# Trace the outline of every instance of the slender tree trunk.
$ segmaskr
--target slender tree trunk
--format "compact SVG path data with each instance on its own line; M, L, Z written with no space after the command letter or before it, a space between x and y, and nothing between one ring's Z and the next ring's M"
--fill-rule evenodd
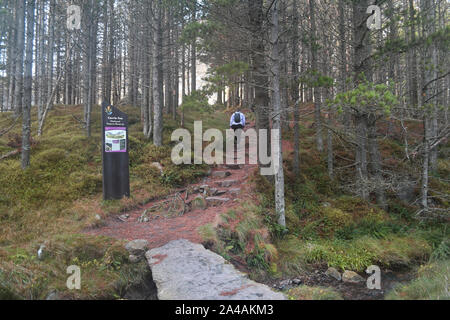
M161 28L162 20L162 0L158 0L155 4L156 10L153 12L156 12L153 18L154 42L154 49L153 82L153 90L154 112L154 126L153 141L155 146L162 146L163 122L163 95L162 58L162 26Z
M347 71L347 44L345 23L346 23L346 10L345 0L339 0L338 8L339 20L339 57L340 61L339 66L339 76L340 78L338 82L339 85L338 90L341 92L345 92L347 89L346 84L346 80L348 76ZM344 111L343 121L346 128L350 128L351 113L347 110Z
M371 160L371 164L372 172L374 176L375 188L375 192L378 205L383 209L387 209L386 196L385 197L384 183L383 174L382 176L381 156L378 148L377 135L376 119L374 116L370 116L368 124L368 146Z
M13 111L15 103L14 97L15 87L15 72L17 60L16 52L17 32L16 24L17 14L17 6L18 2L16 1L15 3L13 16L11 20L9 37L9 46L10 50L9 61L10 65L9 66L9 80L8 95L7 93L8 98L7 109Z
M324 149L322 133L321 107L321 96L319 88L315 87L314 90L315 119L316 135L316 147L319 152L323 152ZM318 73L317 54L317 48L318 46L316 38L316 23L315 16L316 12L315 7L315 0L309 0L310 11L311 27L311 34L312 38L311 45L311 68L314 73Z
M300 152L300 144L299 113L299 106L300 100L298 75L299 69L299 46L298 42L299 38L298 30L299 22L299 14L297 5L297 1L293 1L293 18L292 55L292 71L293 75L292 86L292 100L295 101L294 110L294 150L293 169L295 176L298 176L300 172L300 166L299 162Z
M53 90L53 68L54 60L53 56L54 54L55 32L55 17L56 13L55 10L56 4L55 0L51 0L50 4L49 21L48 29L49 35L48 45L47 52L48 73L47 84L48 87L47 91L49 95ZM53 107L51 102L50 109Z
M422 208L425 212L428 211L428 195L429 173L429 157L430 153L429 140L429 127L428 129L429 123L428 116L425 114L423 122L424 124L424 138L423 142L424 146L423 155L422 174L421 189L421 204Z
M370 33L367 27L366 23L368 16L366 12L369 5L369 0L362 0L358 2L353 2L353 61L354 83L359 84L364 77L367 81L372 81L372 75L370 53ZM360 194L363 199L368 199L367 184L368 179L367 168L367 126L368 120L365 112L355 114L356 136L357 145L356 150L356 176L358 189Z
M278 224L286 227L285 209L284 176L282 150L282 139L281 116L282 111L281 102L280 79L280 69L279 46L279 19L278 14L280 1L278 0L273 4L272 11L272 20L271 33L272 51L271 58L272 64L271 69L273 77L273 88L272 95L273 111L275 115L273 119L273 129L279 131L279 139L274 143L278 144L278 150L277 154L272 156L278 157L278 169L275 165L275 205L278 216Z
M253 37L251 40L251 49L252 47L251 57L252 63L251 67L252 75L255 85L256 124L257 130L270 128L269 111L269 96L267 88L268 84L268 80L266 63L264 55L264 42L263 27L264 19L263 0L253 0L248 2L248 6L250 21L250 26ZM271 149L271 142L270 134L268 134L267 145L266 147L269 153Z
M151 67L151 59L150 55L151 49L150 42L151 44L150 33L151 27L148 23L144 21L144 30L143 39L144 45L143 58L143 62L142 60L144 70L143 73L143 102L141 105L143 117L143 133L145 137L150 138L151 134L149 131L150 127L150 122L153 120L149 118L150 98L150 83L151 75L150 77ZM145 3L144 6L145 14L147 15L150 13L148 9L149 3Z
M21 164L23 169L27 168L30 164L31 134L31 120L32 86L32 71L34 30L35 3L35 0L28 0L27 7L27 35L26 54L25 63L24 86L24 94L22 134L22 145Z
M197 59L196 38L194 38L192 42L191 49L191 91L193 92L197 90L196 78L197 76ZM194 2L194 6L192 16L192 20L194 23L197 19L196 14L197 16L197 7L195 3Z
M16 71L15 78L16 76L15 91L15 115L18 116L22 113L23 99L23 68L24 56L25 26L25 0L17 0L17 37L16 56L17 54L16 67Z

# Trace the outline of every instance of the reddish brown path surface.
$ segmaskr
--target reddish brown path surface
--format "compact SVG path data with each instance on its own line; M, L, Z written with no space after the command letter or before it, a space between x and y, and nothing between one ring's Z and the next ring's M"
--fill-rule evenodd
M241 164L239 168L229 168L224 165L220 165L212 167L212 171L210 176L197 183L189 185L191 187L206 185L227 192L219 197L230 198L228 202L219 204L218 206L209 206L205 209L195 209L186 213L182 216L172 217L164 216L164 213L152 212L147 215L152 218L147 222L139 222L139 219L144 211L154 206L162 200L151 202L142 207L127 213L130 217L121 220L118 216L123 216L123 214L108 217L103 226L94 229L86 230L86 234L97 235L103 235L126 240L144 239L148 240L150 248L154 248L159 247L173 240L180 239L186 239L197 243L201 243L202 239L198 232L198 227L208 224L218 225L220 215L233 208L241 206L250 196L251 191L248 182L248 177L253 171L257 169L257 165L245 164ZM236 183L228 187L222 187L216 184L225 180L235 180ZM214 178L214 172L227 172L232 175L223 178ZM230 193L230 189L236 189L240 187L240 191L236 193ZM199 194L192 194L187 200L191 200ZM253 146L248 152L257 152ZM184 197L184 193L180 194Z

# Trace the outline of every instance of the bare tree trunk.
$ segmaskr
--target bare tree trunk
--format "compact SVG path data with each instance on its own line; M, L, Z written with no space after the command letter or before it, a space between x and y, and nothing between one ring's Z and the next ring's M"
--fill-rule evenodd
M14 13L10 23L9 42L9 54L8 56L9 60L9 64L8 68L9 72L9 78L8 76L9 82L8 91L7 98L8 96L7 107L8 110L13 110L15 103L14 97L15 87L15 72L17 60L16 52L17 30L16 26L17 8L17 0L13 6L14 10L13 9Z
M179 53L180 49L178 44L179 38L179 28L175 23L174 26L174 30L175 38L173 39L174 51L174 64L173 85L174 89L173 92L173 96L172 100L173 106L173 120L175 120L176 122L177 117L177 113L179 106L179 71L179 63L180 65Z
M191 47L191 87L192 87L191 91L193 92L197 90L196 78L197 74L197 68L196 70L197 64L197 60L196 62L197 57L196 42L197 42L195 38L194 37ZM197 8L195 3L193 4L194 6L192 16L192 21L196 22Z
M377 135L377 130L376 123L377 119L373 116L370 116L368 123L368 145L371 161L372 172L374 176L375 184L375 190L377 202L380 207L385 210L387 207L382 171L381 160L381 156L378 148Z
M15 78L16 76L15 87L15 107L14 111L16 116L18 116L22 113L23 97L23 64L24 60L25 22L25 0L17 0L17 38L16 53L17 57L16 64L16 71Z
M314 90L315 119L316 135L316 147L319 152L323 152L324 149L322 133L321 107L321 96L319 88L315 87ZM316 23L315 16L316 12L315 7L315 0L309 0L310 11L311 27L311 34L312 38L311 45L311 68L314 73L319 73L317 62L317 46L318 48L316 37Z
M87 137L91 137L91 116L92 106L94 102L95 78L96 48L97 22L96 18L97 6L96 8L97 2L93 0L90 0L88 4L85 4L85 8L83 8L83 14L85 14L84 25L84 44L83 48L85 51L85 55L83 61L84 78L83 79L83 91L84 117Z
M271 62L271 66L273 78L273 84L272 99L274 116L273 121L273 129L279 131L279 139L274 143L278 143L278 153L272 156L277 157L278 169L275 165L275 205L278 218L278 224L286 227L285 209L284 176L282 150L282 139L281 116L282 110L281 103L280 80L280 69L279 46L279 25L278 16L280 0L277 0L273 5L271 15L272 13L271 40L272 47Z
M163 122L163 91L162 58L162 26L161 28L162 20L162 0L158 0L155 4L156 10L154 10L155 14L153 18L154 42L154 52L153 59L154 57L153 72L153 90L154 112L154 125L153 142L155 146L162 146Z
M143 64L144 69L143 76L143 106L142 104L143 112L143 133L145 137L149 139L152 133L152 124L153 122L151 108L152 106L150 97L151 95L151 64L152 60L151 53L152 52L151 25L146 21L144 21L144 41ZM145 2L144 9L147 16L150 15L150 9L151 3Z
M251 40L251 49L252 47L251 58L252 63L251 67L252 75L255 85L256 124L257 130L270 128L269 113L269 96L267 88L268 84L268 80L266 63L264 55L264 42L263 25L264 21L263 0L253 0L248 2L248 6L250 21L250 27L253 37ZM271 149L270 144L270 134L268 134L267 147L269 153Z
M37 76L37 91L38 97L37 101L38 107L38 122L41 122L45 106L44 105L46 101L47 97L46 93L47 89L46 83L45 52L46 49L45 44L45 1L40 1L42 2L38 2L39 6L38 13L39 11L39 29L37 55L38 60L37 67Z
M362 0L358 2L353 2L353 48L353 64L354 80L355 84L361 83L363 77L368 81L372 81L372 74L370 57L370 33L366 25L368 15L366 11L369 5L369 0ZM363 199L368 199L367 186L368 177L367 170L367 125L368 121L366 112L355 114L356 136L357 145L356 150L356 176L358 188Z
M55 32L55 18L56 12L55 8L56 4L55 0L51 0L50 4L49 21L48 30L49 36L47 52L48 73L47 82L48 89L47 90L48 94L52 93L53 89L53 68L54 60L53 56L54 54ZM50 110L53 106L51 102Z
M424 124L424 137L423 144L424 142L423 159L422 170L421 193L421 204L422 208L425 212L428 211L428 194L429 172L429 157L430 153L429 142L429 123L428 116L425 114L423 122Z
M295 176L298 176L300 172L300 166L299 162L300 152L300 144L299 113L300 94L299 93L299 79L298 75L299 69L299 43L298 45L299 37L298 31L299 21L299 14L297 5L297 1L293 1L293 20L292 27L293 25L292 48L292 71L293 75L292 86L292 100L295 101L294 110L294 150L293 169Z
M437 139L438 135L438 106L437 106L439 99L436 97L439 95L438 90L438 82L435 80L438 79L438 54L436 44L435 42L431 42L431 64L432 72L431 79L434 80L431 86L431 95L433 98L429 101L432 105L432 109L431 124L430 128L431 134L432 139ZM429 19L431 20L429 23L429 32L433 35L436 31L437 14L436 9L436 0L430 0L430 7L431 13L429 13ZM430 150L430 169L432 173L436 173L438 165L438 157L439 147L437 146Z
M356 168L357 170L356 175L357 175L356 179L358 182L358 187L361 197L366 200L368 199L367 184L368 179L367 162L367 115L363 114L355 114L356 130L356 139L357 143L356 152Z
M28 0L27 7L27 35L26 54L25 63L24 86L24 96L22 134L22 145L21 164L23 169L27 168L30 164L30 158L31 120L32 86L32 66L33 50L34 30L35 0Z
M346 81L348 75L347 72L347 47L346 30L345 25L346 21L345 0L339 0L338 8L339 18L339 56L340 60L339 69L340 70L339 74L340 78L338 82L339 86L338 88L340 92L344 92L347 90ZM351 116L348 110L344 111L343 121L346 128L350 127Z

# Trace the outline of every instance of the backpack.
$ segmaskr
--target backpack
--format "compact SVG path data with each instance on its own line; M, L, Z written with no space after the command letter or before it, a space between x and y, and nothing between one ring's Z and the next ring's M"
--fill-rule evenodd
M236 123L240 123L241 121L241 116L239 112L236 112L234 115L234 122Z

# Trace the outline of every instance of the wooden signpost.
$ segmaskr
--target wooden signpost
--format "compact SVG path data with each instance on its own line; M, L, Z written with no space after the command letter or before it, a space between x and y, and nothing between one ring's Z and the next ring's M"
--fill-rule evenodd
M103 146L102 150L103 170L103 192L104 200L123 199L121 198L130 196L129 175L128 130L128 116L107 102L103 102L102 107L102 132Z

